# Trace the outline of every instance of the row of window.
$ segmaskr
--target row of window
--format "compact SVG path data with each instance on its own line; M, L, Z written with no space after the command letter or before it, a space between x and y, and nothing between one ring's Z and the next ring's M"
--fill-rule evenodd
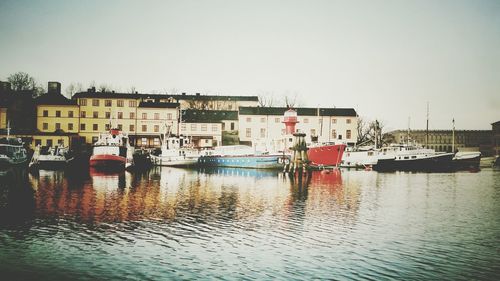
M112 107L113 105L113 100L104 100L104 106L107 107ZM128 104L130 108L131 107L137 107L137 101L133 100L129 100ZM98 99L92 99L92 106L100 106L100 100ZM124 100L116 100L116 106L119 107L124 107ZM87 106L87 99L81 99L79 100L80 106Z
M68 123L67 126L67 130L70 131L74 130L74 124L72 123ZM99 124L92 124L92 130L95 131L99 131ZM160 126L158 125L153 125L153 131L156 132L160 132ZM148 129L148 125L142 125L141 127L141 131L146 133ZM55 130L59 130L64 129L61 127L61 123L55 123ZM82 123L81 125L80 123L80 129L81 131L85 131L87 129L86 124ZM135 130L135 125L131 124L130 126L129 124L129 132L134 132ZM48 130L48 123L43 123L42 126L43 130ZM122 124L118 124L117 126L119 130L123 130L123 126ZM110 125L109 124L105 124L105 130L109 130L110 129Z
M55 117L63 117L60 110L56 110L55 115ZM48 110L43 110L43 117L49 117L49 113ZM68 116L66 116L71 118L74 117L74 111L68 111Z
M275 123L279 123L281 122L281 118L279 117L275 117L274 120ZM266 121L266 117L261 117L260 120L261 123L265 123ZM246 120L246 122L252 122L252 117L247 117ZM304 118L303 121L303 123L309 123L309 118ZM351 124L351 119L346 119L346 124ZM335 124L337 124L337 119L332 119L332 123ZM321 122L321 119L317 120L320 122Z
M198 131L198 127L200 127L199 130L203 132L204 131L208 131L208 125L206 124L201 124L198 126L200 124L193 123L191 123L190 126L190 131ZM217 132L219 129L217 124L212 124L211 127L212 132ZM184 123L182 123L181 126L181 131L186 131L187 129L187 125Z
M331 137L334 139L342 139L342 135L337 135L337 130L333 129L332 132ZM251 138L252 136L252 129L250 128L246 128L245 135L246 133L246 137ZM261 128L260 131L260 137L263 138L267 137L266 134L266 130L265 128ZM346 130L346 139L351 139L352 137L352 131L350 130ZM311 129L310 133L311 135L312 136L316 136L316 131L315 129ZM282 129L282 134L285 134L285 129Z
M153 116L153 120L160 120L160 113L154 113ZM124 116L123 112L118 112L117 115L117 119L122 119L125 117ZM95 111L94 111L92 115L92 118L99 118L99 112ZM81 111L80 115L83 119L87 117L86 111ZM135 119L135 112L130 112L129 115L129 119ZM141 117L143 118L141 119L147 120L148 118L148 114L146 113L142 113ZM104 118L108 118L107 119L111 118L111 113L109 112L105 112L105 114ZM172 120L173 114L171 113L167 113L167 120Z

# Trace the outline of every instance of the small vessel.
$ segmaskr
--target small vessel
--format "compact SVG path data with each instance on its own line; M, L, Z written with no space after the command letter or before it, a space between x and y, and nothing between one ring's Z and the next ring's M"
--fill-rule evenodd
M267 169L283 169L284 163L290 159L288 155L276 153L262 153L256 152L254 148L250 146L240 145L233 145L229 146L223 146L217 147L212 150L207 150L203 151L203 155L198 158L198 165L206 167L233 167L244 168Z
M133 166L133 155L134 149L130 145L129 140L127 135L123 133L118 129L111 129L109 132L101 133L98 138L97 142L94 143L91 157L90 155L89 166L100 169L126 169Z
M479 169L481 160L481 153L477 151L475 152L457 152L453 158L453 167L457 170Z
M29 165L30 168L47 169L57 169L66 167L70 161L71 162L74 159L67 148L57 146L48 148L37 145Z
M331 167L338 167L341 163L344 152L346 146L345 144L325 143L316 143L309 146L308 147L307 155L310 162L310 166L314 168Z
M387 147L382 147L378 159L377 164L373 166L373 169L379 171L393 171L397 170L406 171L425 171L429 172L440 171L449 171L453 170L452 160L455 154L451 153L438 153L431 149L427 149L413 144L393 144Z
M197 164L200 156L198 149L193 148L189 139L189 138L183 136L177 137L172 137L167 135L169 134L164 134L162 139L161 152L159 155L150 155L153 165L160 166L174 166L178 167L187 166L193 166Z
M379 150L375 149L370 146L364 146L362 147L346 147L340 165L341 167L350 168L369 168L373 167L373 165L377 164L379 156Z
M27 151L23 145L23 143L20 139L16 138L10 137L8 132L8 136L0 139L0 166L6 166L21 165L26 163L28 159Z

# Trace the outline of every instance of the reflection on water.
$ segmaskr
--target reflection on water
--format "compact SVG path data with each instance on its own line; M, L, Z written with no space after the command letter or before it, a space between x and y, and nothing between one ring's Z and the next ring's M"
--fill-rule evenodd
M434 174L384 173L360 171L313 172L309 177L302 179L287 176L275 171L229 168L207 169L186 169L157 167L147 171L106 173L93 170L80 172L41 171L37 174L29 174L21 170L0 171L0 245L4 251L0 252L0 270L18 278L57 279L161 279L170 278L197 279L201 278L302 279L306 277L364 279L408 278L431 279L491 279L499 268L498 246L500 231L499 173L487 170L479 173Z

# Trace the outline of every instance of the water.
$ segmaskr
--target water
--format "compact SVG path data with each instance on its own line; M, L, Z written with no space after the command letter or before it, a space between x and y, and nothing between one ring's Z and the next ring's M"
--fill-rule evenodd
M498 280L500 269L500 171L485 170L475 173L381 173L365 171L345 171L327 174L315 172L307 182L293 181L277 172L237 169L195 170L168 168L156 168L143 173L128 173L106 174L94 172L73 173L42 171L37 176L18 170L0 171L0 279L75 280L245 279L272 279L301 280L313 278L375 280L408 279Z

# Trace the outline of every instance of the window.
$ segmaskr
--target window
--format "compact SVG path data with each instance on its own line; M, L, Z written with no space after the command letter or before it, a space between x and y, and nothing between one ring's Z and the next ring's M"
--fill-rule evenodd
M181 124L181 131L186 131L186 124L182 123L184 124Z
M280 123L280 118L278 117L275 118L275 123Z
M122 100L118 100L117 103L118 108L119 107L123 107L124 105L124 101Z
M154 138L153 141L155 146L160 146L160 139L158 138Z
M68 117L72 118L73 116L74 118L74 112L73 111L69 111L68 113Z
M41 140L40 139L36 139L35 142L35 146L39 146L40 145L41 147Z
M351 139L351 130L346 130L346 137L347 139Z
M160 117L159 113L154 113L154 118L155 120L159 120L160 118Z
M81 115L82 118L86 118L86 112L85 111L81 111L80 115Z
M135 126L131 124L130 126L129 124L129 130L130 132L134 132L135 128Z
M80 102L80 106L87 106L87 100L85 99L81 99Z
M147 119L147 113L142 113L142 119Z
M147 130L147 125L142 125L142 132L146 132Z
M228 110L232 110L233 105L231 104L228 105Z
M266 120L265 117L261 117L261 120L260 118L261 123L265 123Z
M124 128L123 127L122 124L118 124L117 126L120 131Z
M233 122L230 123L230 128L232 131L235 130L235 123Z
M135 113L134 112L130 112L129 116L130 114L130 119L135 119Z
M68 123L68 131L72 131L73 129L73 123Z
M197 125L195 124L191 124L191 131L196 131L197 127Z
M154 125L154 132L159 132L159 125Z
M123 119L123 112L118 112L118 117L116 118L120 119Z
M59 139L58 141L58 145L60 146L64 146L64 140L63 139Z
M251 137L251 128L246 128L246 137Z
M167 120L172 120L172 113L168 113L167 116Z
M202 124L201 127L201 131L207 131L207 125L206 124Z
M93 99L92 102L92 106L99 106L99 100L97 99Z
M141 144L143 145L147 145L148 143L147 138L141 138Z
M212 124L212 130L213 132L217 132L218 130L218 126L216 124Z
M333 129L332 132L331 136L333 139L337 138L337 133L335 129Z
M308 118L304 118L303 122L304 120L304 123L309 123L309 119Z
M97 111L94 111L93 114L93 118L98 118L99 116Z
M43 117L48 117L48 110L43 110Z
M105 118L107 119L111 118L111 113L109 112L105 112Z
M246 120L246 122L251 122L252 121L251 117L247 117Z
M351 124L351 119L346 119L346 123L349 124Z
M80 124L80 129L81 131L85 131L86 130L86 126L85 125L87 124L82 124L84 123Z
M260 136L261 138L265 138L266 134L266 129L265 128L261 128L260 131Z
M224 121L222 124L222 131L225 131L225 126L226 128Z
M48 130L48 123L43 123L43 130Z
M112 105L112 100L105 100L105 107L111 107Z
M53 140L51 139L47 139L46 144L47 146L51 147L53 143Z
M136 101L134 100L130 101L129 102L129 107L136 107Z
M98 131L98 124L93 124L93 129L94 131Z
M335 124L337 123L337 119L332 119L332 123Z
M105 124L105 130L110 130L111 129L111 125L109 124Z
M311 136L316 136L316 130L315 129L311 129L311 133L310 131Z
M61 124L59 123L55 123L55 130L60 130L61 128Z

